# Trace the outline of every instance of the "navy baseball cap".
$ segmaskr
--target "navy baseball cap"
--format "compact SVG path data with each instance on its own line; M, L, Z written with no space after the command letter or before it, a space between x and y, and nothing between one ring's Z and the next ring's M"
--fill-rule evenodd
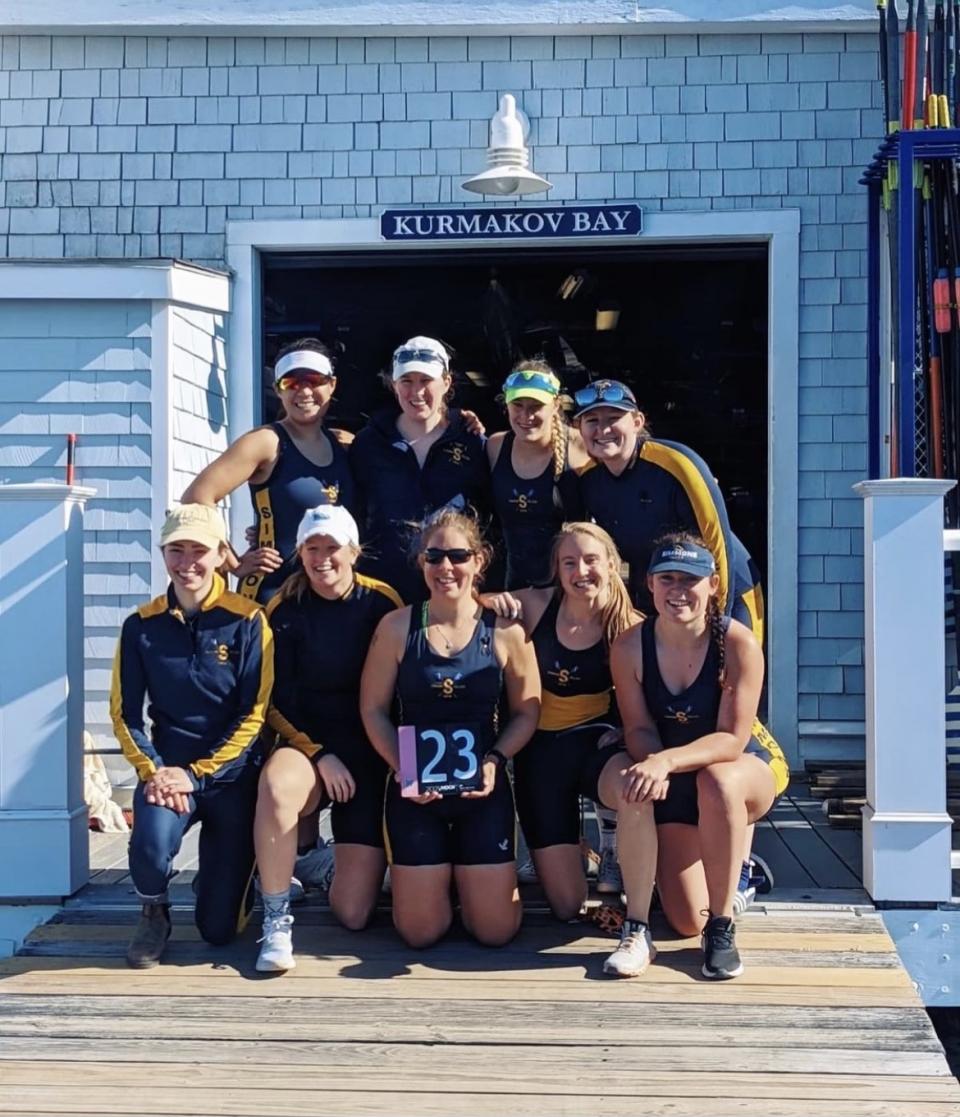
M656 548L651 558L647 573L651 575L664 572L682 572L699 578L711 576L716 573L716 564L712 553L705 547L698 544L685 541L676 541L667 543Z

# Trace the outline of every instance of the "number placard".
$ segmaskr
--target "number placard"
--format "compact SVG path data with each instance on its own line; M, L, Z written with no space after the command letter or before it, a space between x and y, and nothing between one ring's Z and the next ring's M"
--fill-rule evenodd
M452 723L426 726L399 726L398 733L400 760L401 794L405 797L414 797L432 790L445 796L482 788L483 783L482 758L488 748L481 727Z

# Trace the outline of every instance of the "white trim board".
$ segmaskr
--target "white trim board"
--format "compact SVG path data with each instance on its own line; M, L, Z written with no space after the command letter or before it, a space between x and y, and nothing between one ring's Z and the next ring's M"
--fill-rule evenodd
M793 762L798 759L797 719L798 641L798 406L800 211L772 210L645 214L645 232L636 243L671 244L768 243L768 373L769 395L768 442L768 562L767 599L769 701L771 729ZM228 403L229 428L235 437L260 421L257 393L262 365L260 319L261 251L409 250L410 244L382 241L377 218L272 221L227 221L227 262L235 277L234 311L230 318L231 390ZM538 238L536 242L499 239L477 242L457 240L430 243L430 251L470 248L521 250L535 242L537 247L574 246L562 238ZM231 510L231 532L239 539L249 517L235 501ZM577 246L609 246L611 242L602 238L577 238Z
M226 273L173 260L140 261L128 264L62 260L38 261L8 259L0 261L0 300L20 299L37 300L143 300L172 302L226 313L230 308L230 279Z
M134 33L287 35L293 33L332 36L459 35L675 33L792 31L817 29L835 32L875 26L874 0L802 0L791 5L764 0L739 0L718 6L714 0L662 0L654 6L627 0L503 0L329 0L313 6L282 0L183 0L174 5L157 5L154 0L70 0L6 0L0 29L28 33Z

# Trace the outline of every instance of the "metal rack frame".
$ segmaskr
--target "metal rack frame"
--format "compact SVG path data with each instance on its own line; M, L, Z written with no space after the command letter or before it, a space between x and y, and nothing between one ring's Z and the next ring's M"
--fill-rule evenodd
M915 161L960 160L960 129L923 129L894 132L883 141L860 180L869 190L868 233L868 477L873 480L881 477L881 431L880 427L881 351L879 332L880 296L882 185L892 161L898 164L899 182L895 198L898 221L896 250L899 269L896 300L899 335L895 340L894 366L896 370L897 407L896 426L900 477L916 476L916 458L914 376L917 342L917 323L916 224L917 192L913 186L913 166Z

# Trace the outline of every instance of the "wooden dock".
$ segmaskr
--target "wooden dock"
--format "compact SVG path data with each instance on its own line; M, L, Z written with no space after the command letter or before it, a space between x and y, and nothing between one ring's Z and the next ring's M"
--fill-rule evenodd
M190 920L189 866L174 885L176 931L163 965L152 971L130 972L122 958L137 910L122 863L106 868L53 922L34 931L21 955L0 964L0 1114L94 1114L259 1117L269 1115L445 1115L660 1115L711 1117L739 1114L898 1117L960 1115L960 1089L883 925L860 890L849 831L827 838L812 824L801 792L782 807L758 841L778 873L778 888L740 920L737 934L747 971L738 980L715 984L701 978L699 944L653 926L660 956L646 976L629 982L603 978L601 964L614 942L589 924L558 925L533 900L521 934L506 950L485 950L456 932L435 949L411 952L396 939L385 910L363 934L346 933L315 901L296 909L298 968L279 978L255 974L255 926L231 947L215 951L200 942Z

